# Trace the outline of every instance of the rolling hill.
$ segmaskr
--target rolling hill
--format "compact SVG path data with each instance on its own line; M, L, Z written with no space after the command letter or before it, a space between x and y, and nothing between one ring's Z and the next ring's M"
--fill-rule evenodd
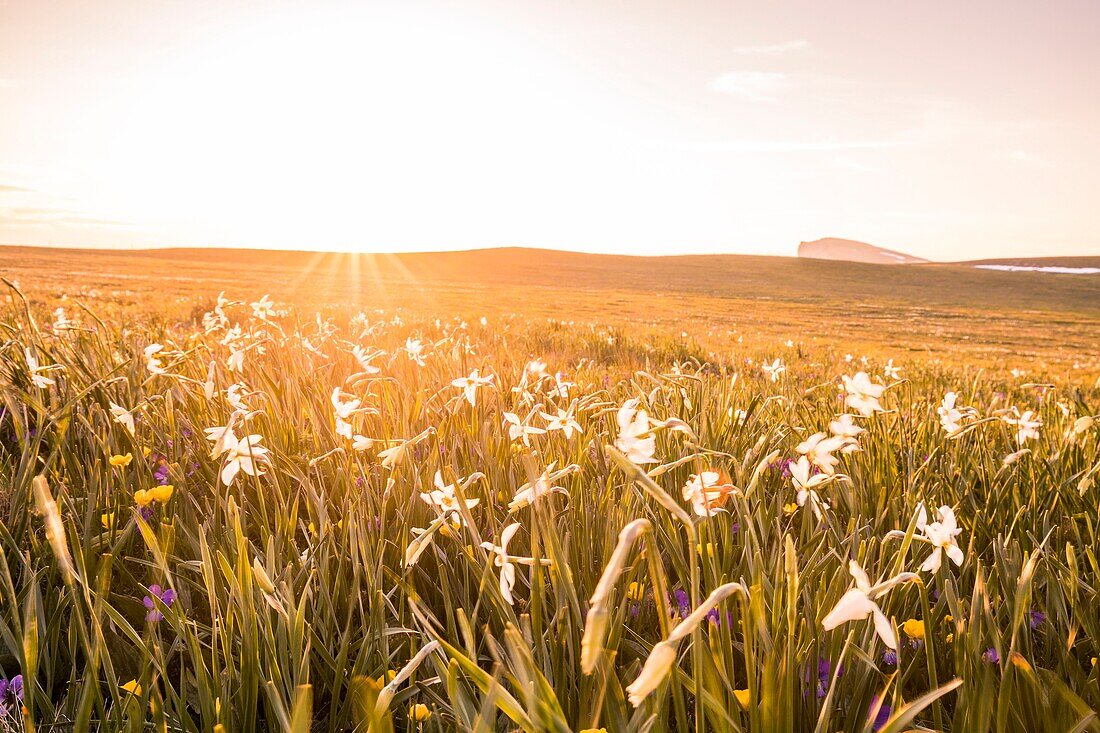
M928 260L854 240L835 238L824 238L809 242L800 242L798 249L797 256L801 258L893 265L902 264L920 264L930 262Z

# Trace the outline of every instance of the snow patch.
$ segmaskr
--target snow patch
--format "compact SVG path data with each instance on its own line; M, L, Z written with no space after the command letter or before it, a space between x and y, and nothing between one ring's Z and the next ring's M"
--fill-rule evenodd
M974 267L981 269L1016 272L1039 272L1061 274L1100 274L1100 268L1096 267L1082 267L1076 268L1072 267L1050 266L1029 266L1007 265L975 265Z

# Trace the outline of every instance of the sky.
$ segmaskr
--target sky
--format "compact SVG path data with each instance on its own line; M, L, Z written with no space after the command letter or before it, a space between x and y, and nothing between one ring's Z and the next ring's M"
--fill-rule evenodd
M793 255L800 241L828 237L852 238L938 260L1100 253L1100 84L1100 4L1094 0L927 2L695 2L691 0L404 0L363 2L255 0L0 0L0 243L93 247L229 246L385 252L523 246L631 254L726 253Z

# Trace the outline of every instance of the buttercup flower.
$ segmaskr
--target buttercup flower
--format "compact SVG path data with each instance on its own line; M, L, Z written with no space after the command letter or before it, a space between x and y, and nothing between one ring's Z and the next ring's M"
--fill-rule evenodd
M127 452L125 455L118 455L118 454L110 456L108 460L110 465L113 467L125 467L129 465L133 458L132 453Z

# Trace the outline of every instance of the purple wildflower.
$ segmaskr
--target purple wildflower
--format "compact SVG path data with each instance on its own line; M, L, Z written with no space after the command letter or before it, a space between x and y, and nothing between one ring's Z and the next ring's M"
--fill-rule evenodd
M878 712L874 716L872 726L873 731L878 731L882 729L890 719L892 712L891 707L884 702L878 708ZM869 712L873 714L875 706L879 704L879 699L876 694L872 699ZM871 714L869 714L867 719L871 720Z
M769 467L773 470L779 470L784 478L789 478L791 474L790 471L790 466L794 461L790 458L781 458L771 463Z
M176 595L174 590L170 588L164 589L158 584L149 585L149 594L143 598L143 604L149 611L146 618L149 623L156 623L163 619L163 615L156 606L154 598L159 598L165 606L171 606L176 599Z
M997 650L991 647L986 649L983 653L981 658L983 662L991 664L999 664L1001 660L1000 656Z
M895 650L891 649L886 649L882 656L883 663L890 666L896 666L898 662L897 654Z
M20 673L9 680L0 677L0 711L6 711L12 703L19 704L23 698L23 677Z
M832 667L830 660L824 657L819 657L817 665L817 677L815 690L817 698L822 698L826 695L828 691ZM804 680L808 685L812 680L813 672L812 667L806 669L804 676ZM840 676L843 672L843 667L837 669L837 675ZM805 690L802 695L805 697L807 693Z
M1040 611L1032 610L1029 614L1029 625L1032 630L1035 630L1046 621L1046 615Z
M687 592L681 588L677 588L673 592L674 599L681 617L687 617L691 612L690 600Z

